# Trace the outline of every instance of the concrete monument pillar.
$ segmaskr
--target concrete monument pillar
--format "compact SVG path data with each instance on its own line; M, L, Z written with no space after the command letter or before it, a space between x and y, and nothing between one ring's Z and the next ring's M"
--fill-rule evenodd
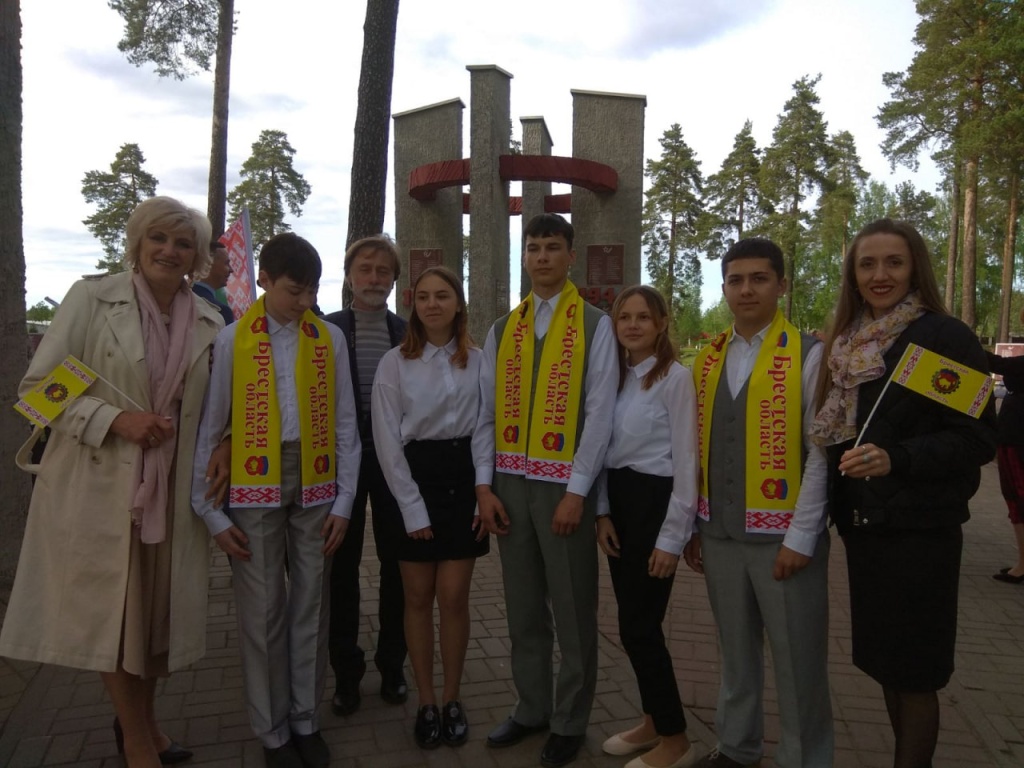
M511 74L494 65L467 66L471 79L470 132L470 235L469 258L469 328L474 341L482 346L492 322L509 311L509 182L502 179L499 173L499 156L508 153L510 140L510 88Z
M578 186L572 189L572 223L576 231L575 245L577 260L570 277L581 290L587 289L587 298L602 308L609 308L611 300L623 287L640 282L644 153L643 143L646 96L579 90L573 90L573 157L591 160L609 165L618 173L618 189L612 194L599 194Z
M399 313L407 318L411 310L411 281L428 266L444 265L463 277L462 186L451 186L439 189L429 199L419 200L409 196L410 176L415 167L446 161L462 156L462 120L464 105L460 98L394 114L394 172L396 216L395 238L402 258L402 268L396 288L396 303Z
M553 142L543 117L539 116L520 117L522 128L522 155L533 155L548 156L552 154ZM545 212L545 198L551 194L552 185L550 181L523 181L522 186L522 204L521 231L532 217ZM522 237L520 237L519 247L521 280L520 299L524 299L531 289L530 280L522 264Z

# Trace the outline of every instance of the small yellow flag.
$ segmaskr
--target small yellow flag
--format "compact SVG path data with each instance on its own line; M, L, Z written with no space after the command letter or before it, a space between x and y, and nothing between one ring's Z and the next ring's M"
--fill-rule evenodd
M989 400L992 388L992 379L986 374L939 355L915 344L910 344L904 353L892 377L896 383L933 400L975 418L980 416Z
M72 401L84 393L91 384L98 378L97 374L73 356L69 356L23 398L14 405L15 410L39 426L44 427L63 412Z

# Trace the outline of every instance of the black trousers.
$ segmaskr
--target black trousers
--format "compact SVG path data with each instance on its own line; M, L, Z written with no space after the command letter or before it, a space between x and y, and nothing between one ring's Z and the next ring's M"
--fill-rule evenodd
M378 614L379 626L375 666L383 673L397 673L402 670L407 651L404 633L404 596L398 562L390 537L385 535L378 520L388 520L399 514L397 504L388 487L374 451L370 449L363 452L358 485L349 526L341 545L335 554L331 575L331 605L329 639L329 657L338 685L355 684L363 677L366 667L364 652L358 644L360 594L359 571L362 555L368 499L371 505L375 541L380 568L380 580Z
M657 733L663 737L685 732L686 724L675 675L662 628L675 577L662 579L648 575L648 563L665 517L673 486L673 478L649 475L624 468L608 470L608 490L612 522L615 527L620 545L620 558L608 557L611 580L617 601L620 638L636 675L643 712L651 716Z

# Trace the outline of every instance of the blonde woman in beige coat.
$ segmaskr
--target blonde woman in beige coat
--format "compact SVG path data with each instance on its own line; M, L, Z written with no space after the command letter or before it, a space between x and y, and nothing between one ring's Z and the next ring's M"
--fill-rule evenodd
M70 353L103 376L55 420L32 496L17 574L0 638L0 655L98 671L116 710L115 736L128 766L148 768L189 759L192 753L169 740L155 720L153 702L156 680L199 659L204 653L209 548L206 528L190 508L191 475L198 423L209 376L212 343L223 322L217 309L191 292L185 276L202 276L209 267L210 224L203 215L168 197L147 199L133 212L127 227L126 273L76 283L66 295L18 390L23 396Z

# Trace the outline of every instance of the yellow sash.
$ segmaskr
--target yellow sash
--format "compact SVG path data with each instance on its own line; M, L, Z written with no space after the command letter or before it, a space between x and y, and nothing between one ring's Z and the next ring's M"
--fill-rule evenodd
M799 495L802 457L801 338L799 331L778 311L765 335L748 383L745 423L746 427L745 488L746 532L778 534L787 530ZM727 347L733 332L731 327L702 350L694 361L693 374L697 391L697 417L701 474L697 514L704 520L710 520L708 462L714 400L723 370Z
M234 347L232 397L232 452L230 505L234 507L281 507L281 427L273 359L263 296L238 321ZM301 443L301 506L309 507L327 503L336 497L335 436L335 356L330 334L322 321L307 310L300 321L295 376Z
M539 377L532 404L525 401L533 390L533 369L535 346L533 295L526 298L510 316L499 343L496 360L496 471L552 482L568 483L572 469L584 379L585 335L583 326L584 303L573 283L567 282L558 300L541 350Z

